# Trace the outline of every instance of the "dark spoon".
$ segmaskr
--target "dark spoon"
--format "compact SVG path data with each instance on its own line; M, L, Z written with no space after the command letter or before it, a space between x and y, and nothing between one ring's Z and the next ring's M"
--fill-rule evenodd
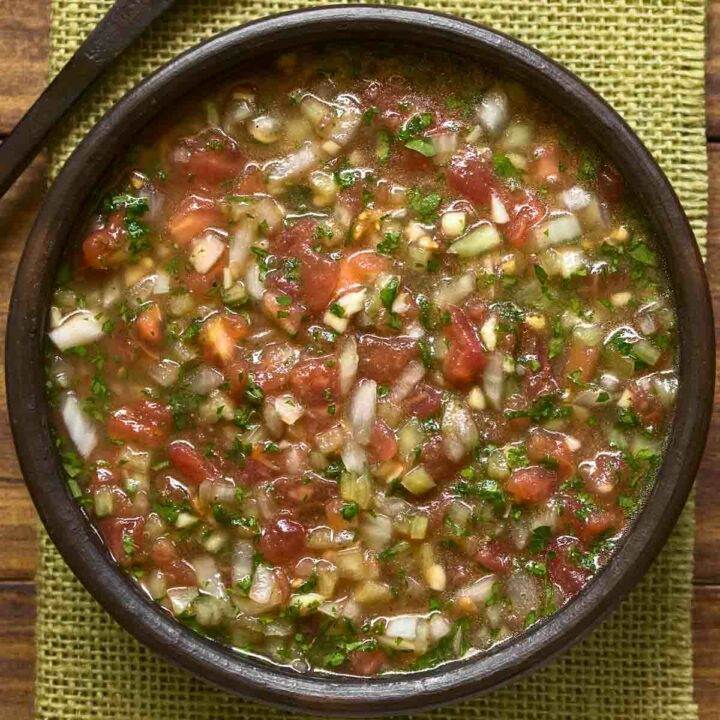
M0 147L0 198L5 193L42 147L49 133L83 93L119 55L139 37L153 20L174 4L175 0L116 0L110 9L5 140Z

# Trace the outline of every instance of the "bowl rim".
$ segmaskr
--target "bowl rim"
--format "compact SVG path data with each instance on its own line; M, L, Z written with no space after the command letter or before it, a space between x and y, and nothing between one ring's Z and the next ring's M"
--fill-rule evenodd
M495 30L455 17L424 10L377 5L335 5L293 11L256 20L213 37L172 59L128 92L95 125L71 155L45 199L19 264L11 301L6 340L6 385L11 425L20 464L35 505L49 535L76 576L101 605L131 634L171 663L229 692L290 710L356 717L414 712L465 699L505 685L548 663L591 631L618 604L643 575L667 539L687 499L703 450L712 408L715 366L714 335L710 297L701 257L687 218L667 179L637 136L612 108L577 77L536 50ZM679 388L676 412L660 471L645 505L628 530L612 559L576 598L544 620L486 653L421 672L366 678L305 675L232 650L187 629L146 598L109 557L100 538L69 492L52 442L44 382L43 346L51 287L60 258L79 215L116 154L136 132L181 94L236 65L290 48L331 40L417 42L487 63L533 87L534 91L565 108L569 116L597 142L633 188L638 202L653 225L673 293L679 321Z

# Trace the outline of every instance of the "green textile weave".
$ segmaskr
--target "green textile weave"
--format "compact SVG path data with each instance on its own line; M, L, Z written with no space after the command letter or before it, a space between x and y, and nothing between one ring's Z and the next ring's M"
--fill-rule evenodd
M453 13L494 27L538 47L588 81L630 122L667 171L690 217L701 248L705 247L706 179L703 85L705 0L430 0L406 4ZM692 697L692 663L690 621L693 531L691 502L662 554L638 588L606 623L554 664L519 683L476 700L427 715L437 720L623 720L696 720L697 710ZM171 720L278 720L288 714L228 696L167 665L145 649L114 623L76 581L43 531L41 535L38 587L36 715L39 720ZM53 176L95 120L136 82L180 51L218 32L257 17L312 4L298 0L183 0L119 61L56 136L50 156ZM51 75L58 71L110 4L110 0L52 0Z

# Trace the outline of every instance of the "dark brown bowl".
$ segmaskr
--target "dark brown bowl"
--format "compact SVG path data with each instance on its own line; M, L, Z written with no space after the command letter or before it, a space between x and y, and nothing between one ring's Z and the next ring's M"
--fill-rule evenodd
M666 177L630 128L600 97L569 72L535 50L490 29L458 19L422 11L376 6L347 6L305 10L264 19L227 32L177 57L131 91L100 120L72 155L50 191L28 240L15 282L7 333L7 390L13 434L24 476L42 521L69 566L99 603L131 634L172 663L227 691L296 711L302 710L325 715L370 716L424 710L492 690L540 667L581 639L621 601L646 571L668 537L687 498L703 450L712 406L714 375L714 340L710 299L702 262L685 214ZM543 621L483 654L417 673L366 679L301 673L232 651L181 626L142 593L116 566L92 525L69 492L50 435L50 419L44 388L43 344L54 277L61 258L93 192L120 152L159 111L200 85L238 65L300 45L329 40L367 41L391 40L416 46L443 49L513 76L565 110L619 168L651 224L662 254L679 319L679 390L675 417L659 475L646 503L610 561L575 599Z

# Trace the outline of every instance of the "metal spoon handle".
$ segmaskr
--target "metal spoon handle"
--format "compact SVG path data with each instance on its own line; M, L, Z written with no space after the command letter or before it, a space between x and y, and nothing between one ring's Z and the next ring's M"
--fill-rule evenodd
M160 15L173 4L176 0L117 0L46 89L27 112L0 146L0 198L6 192L43 146L49 133L84 92L119 55Z

